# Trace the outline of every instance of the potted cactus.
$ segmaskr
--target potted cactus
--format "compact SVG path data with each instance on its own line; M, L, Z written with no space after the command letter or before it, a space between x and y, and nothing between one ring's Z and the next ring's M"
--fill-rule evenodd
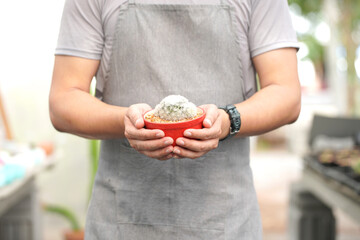
M205 117L205 113L203 109L195 106L194 104L188 101L185 97L178 95L169 95L160 102L154 109L144 114L145 127L148 129L159 129L163 130L166 136L172 137L174 141L173 145L175 146L177 144L175 142L177 138L183 136L184 131L189 128L196 129L202 129L202 123Z

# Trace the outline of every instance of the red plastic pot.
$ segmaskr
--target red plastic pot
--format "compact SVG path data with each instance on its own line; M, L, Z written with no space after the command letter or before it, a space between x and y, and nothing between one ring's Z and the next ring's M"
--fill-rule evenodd
M148 129L158 129L162 130L165 134L165 136L171 137L174 141L173 146L177 145L176 144L176 139L180 137L183 137L184 131L188 129L200 129L203 127L202 124L205 117L205 112L202 108L198 108L201 109L202 113L199 117L186 121L171 123L162 123L152 122L145 119L146 114L150 114L154 111L152 110L151 110L145 113L144 116L145 127Z

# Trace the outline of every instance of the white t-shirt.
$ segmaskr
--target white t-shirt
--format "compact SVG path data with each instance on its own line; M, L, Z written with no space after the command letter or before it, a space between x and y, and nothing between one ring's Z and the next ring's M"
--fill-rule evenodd
M57 47L55 53L57 55L68 55L92 59L102 60L96 75L97 83L96 90L102 92L109 65L114 34L119 10L121 5L128 2L125 0L67 0L65 4L61 25ZM287 47L299 48L295 32L292 25L288 7L287 0L222 0L227 2L234 7L235 13L234 24L236 28L237 40L239 38L241 62L243 71L244 85L247 99L256 92L255 70L252 63L251 58L271 50ZM162 4L215 4L221 2L221 0L138 0L135 2L149 4L153 3Z

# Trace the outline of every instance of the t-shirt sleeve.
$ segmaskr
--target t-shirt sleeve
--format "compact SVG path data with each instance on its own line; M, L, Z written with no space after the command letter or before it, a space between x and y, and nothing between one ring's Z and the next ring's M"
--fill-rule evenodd
M67 55L80 57L99 60L102 54L104 43L104 35L101 20L101 8L98 0L66 0L64 7L56 50L55 51L55 55Z
M254 57L258 55L274 49L289 47L299 48L299 45L297 41L296 33L292 25L288 4L286 0L267 0L263 1L259 0L253 0L252 13L249 28L249 42L251 57Z

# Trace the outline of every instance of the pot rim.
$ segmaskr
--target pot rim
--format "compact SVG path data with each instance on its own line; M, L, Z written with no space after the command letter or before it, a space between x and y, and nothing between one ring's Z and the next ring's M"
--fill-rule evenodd
M143 117L143 121L144 119L145 123L150 124L162 126L176 126L176 127L180 125L187 125L193 122L197 122L200 118L204 118L205 114L205 110L203 108L199 107L196 107L202 111L202 114L199 116L193 119L187 120L188 121L173 122L165 123L153 122L146 120L145 116L149 113L155 110L153 109L148 111L144 113Z

